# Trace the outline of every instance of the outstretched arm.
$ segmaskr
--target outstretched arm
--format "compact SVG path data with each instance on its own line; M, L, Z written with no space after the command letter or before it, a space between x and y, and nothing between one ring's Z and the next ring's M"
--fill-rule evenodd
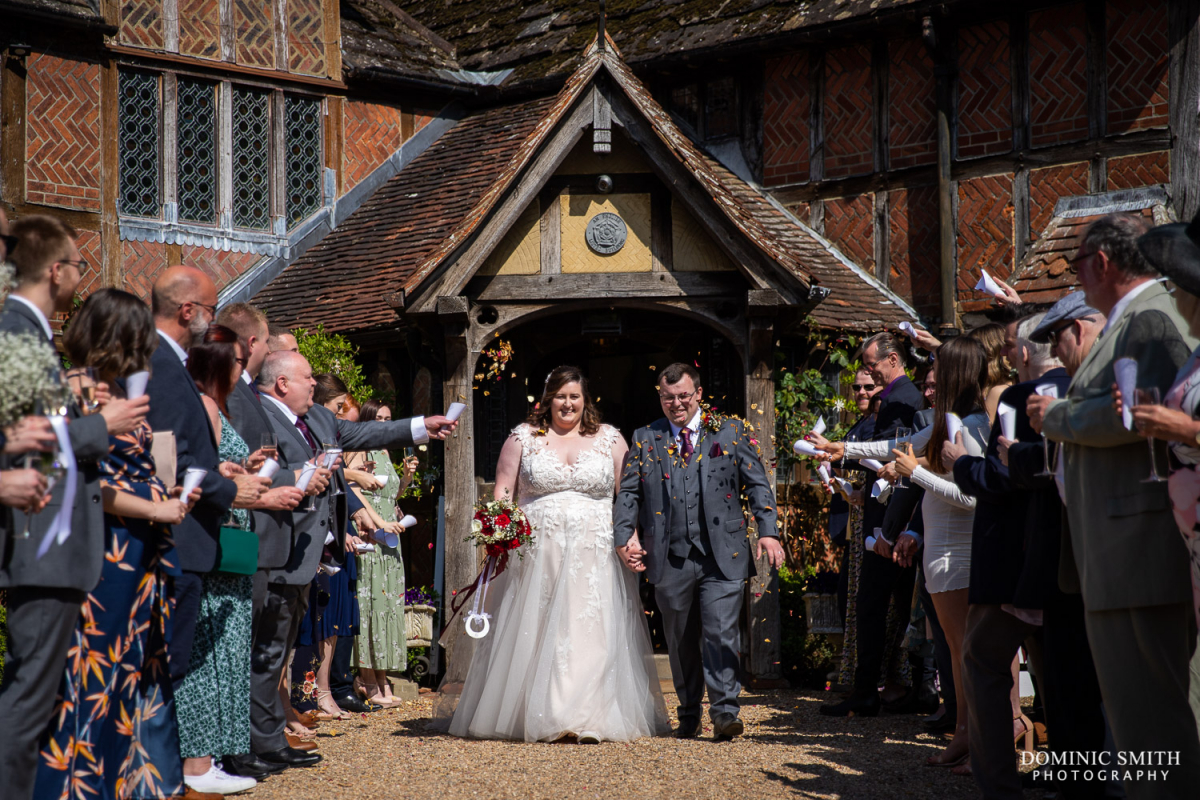
M522 446L516 436L510 436L503 445L497 465L494 497L498 500L513 500L516 495L517 483L522 451Z

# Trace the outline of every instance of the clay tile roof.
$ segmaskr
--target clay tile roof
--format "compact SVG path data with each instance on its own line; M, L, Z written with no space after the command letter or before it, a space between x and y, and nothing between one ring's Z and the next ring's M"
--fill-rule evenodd
M515 69L510 82L567 74L577 68L597 30L598 4L571 0L397 0L408 13L453 45L463 68L473 70ZM686 51L693 52L740 42L769 39L801 30L914 5L923 0L608 0L605 28L631 64Z
M360 208L256 295L256 301L269 311L272 320L288 326L324 324L332 330L368 329L393 324L397 317L382 297L399 288L471 211L553 103L551 98L488 110L463 119L378 190Z
M449 80L449 72L460 70L452 46L411 17L390 0L343 0L340 4L343 69L346 78L393 74L430 80Z
M1077 254L1083 234L1091 223L1110 213L1121 211L1140 213L1155 225L1174 221L1171 215L1168 197L1164 189L1152 187L1147 189L1130 190L1063 198L1056 204L1054 215L1039 238L1028 251L1011 283L1026 302L1053 302L1078 287L1077 276L1068 269L1070 261Z
M99 0L0 0L0 12L23 12L42 17L52 16L92 24L101 24L105 21L99 9Z

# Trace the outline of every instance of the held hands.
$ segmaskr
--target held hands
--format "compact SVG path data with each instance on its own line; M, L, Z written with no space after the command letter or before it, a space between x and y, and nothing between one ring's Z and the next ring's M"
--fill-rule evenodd
M894 462L897 473L904 477L910 477L915 471L918 465L918 461L913 452L911 443L907 443L904 450L897 448L892 451L896 457Z
M647 552L641 547L637 533L635 532L624 546L616 547L617 553L625 567L635 573L645 571L646 566L643 560Z
M444 416L425 416L424 423L427 431L431 439L443 440L452 432L456 429L458 422L450 420Z
M812 443L815 448L828 454L827 460L837 460L843 458L845 453L845 445L841 442L832 442L819 434L810 433L805 438Z
M943 443L942 452L942 461L943 465L952 465L960 458L968 454L966 449L963 445L963 434L961 430L956 433L953 443L948 440Z
M149 410L149 398L146 394L134 400L113 398L99 407L99 413L104 417L109 435L119 435L131 432L143 422Z
M44 509L50 499L46 477L34 469L12 469L0 472L0 504L24 510L28 513L36 513Z
M910 566L916 553L919 548L915 538L905 531L898 539L892 554L893 561L903 567Z
M785 556L784 551L778 539L774 537L759 537L757 545L756 558L761 559L765 550L767 555L769 564L772 569L777 569L785 562Z
M31 451L47 451L53 449L57 444L57 439L48 419L44 416L36 417L31 416L22 419L13 425L4 428L4 435L6 440L3 452L10 455L22 454Z
M237 493L232 504L236 508L251 508L270 487L271 480L242 472L242 474L235 474L232 478L237 487Z
M1056 401L1056 399L1039 395L1032 395L1028 398L1026 410L1031 426L1034 430L1040 434L1042 433L1045 416L1049 407Z
M877 536L874 544L873 551L876 554L886 559L892 560L893 556L893 546L880 536Z
M1009 458L1008 456L1011 445L1016 441L1007 439L1002 434L998 438L998 456L1001 462L1005 467L1009 466Z

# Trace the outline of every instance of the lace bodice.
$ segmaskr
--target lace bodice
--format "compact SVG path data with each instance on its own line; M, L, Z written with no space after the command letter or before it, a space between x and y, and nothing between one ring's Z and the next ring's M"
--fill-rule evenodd
M589 449L581 451L573 465L566 464L550 446L545 436L538 436L530 425L522 423L512 433L523 446L518 481L518 502L524 502L559 492L576 492L600 499L613 498L615 475L612 447L620 432L611 426L602 425Z

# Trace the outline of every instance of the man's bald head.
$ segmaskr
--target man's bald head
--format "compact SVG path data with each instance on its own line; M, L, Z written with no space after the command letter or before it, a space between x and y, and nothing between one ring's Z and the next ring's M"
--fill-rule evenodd
M176 265L165 270L154 283L151 295L151 304L157 327L185 349L202 339L216 313L217 289L211 278L199 269L184 265Z
M299 417L305 415L313 404L313 392L316 385L311 368L306 358L298 353L290 351L278 351L269 354L264 361L257 382L260 391L275 398L280 401Z

